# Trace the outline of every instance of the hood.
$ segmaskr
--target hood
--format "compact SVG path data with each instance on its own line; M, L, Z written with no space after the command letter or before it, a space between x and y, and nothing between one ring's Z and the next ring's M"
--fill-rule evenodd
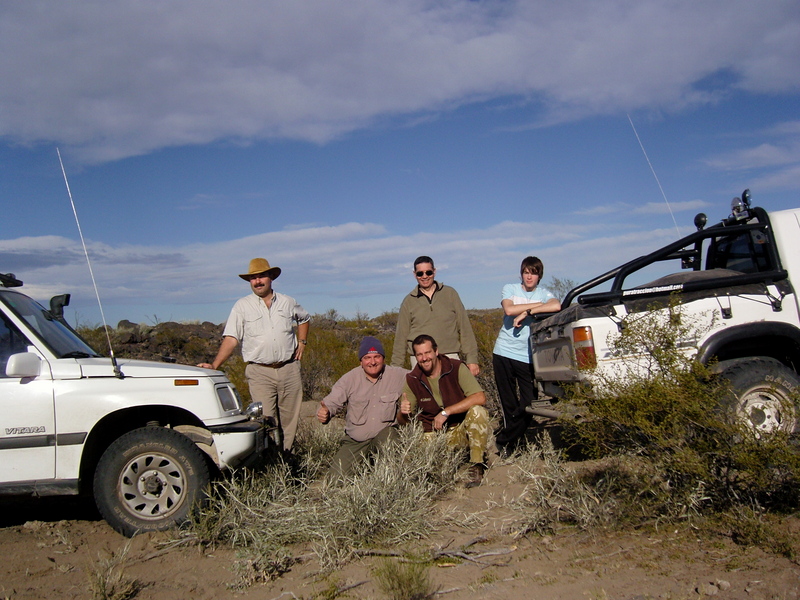
M192 378L205 378L220 374L220 372L193 366L132 359L118 359L117 364L124 377L169 378L183 377ZM101 377L114 376L111 358L86 358L77 360L83 376L88 377Z

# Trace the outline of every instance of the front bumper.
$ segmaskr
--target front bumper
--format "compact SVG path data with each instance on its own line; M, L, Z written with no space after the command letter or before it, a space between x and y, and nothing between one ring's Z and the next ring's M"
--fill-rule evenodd
M213 437L219 461L219 466L222 470L255 465L264 458L265 454L280 448L280 431L272 418L262 418L257 420L248 420L230 424L213 426L208 428Z

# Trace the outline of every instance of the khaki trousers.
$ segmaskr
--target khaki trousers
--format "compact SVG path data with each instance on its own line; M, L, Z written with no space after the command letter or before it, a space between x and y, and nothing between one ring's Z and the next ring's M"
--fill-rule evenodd
M264 415L275 417L282 432L284 450L290 450L296 435L303 396L300 361L294 361L278 368L274 368L251 363L246 366L245 373L252 401L262 403Z

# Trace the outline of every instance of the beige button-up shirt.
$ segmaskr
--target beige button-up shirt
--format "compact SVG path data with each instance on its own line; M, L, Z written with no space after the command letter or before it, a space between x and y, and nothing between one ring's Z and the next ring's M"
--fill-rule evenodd
M296 350L297 342L294 326L311 320L308 312L292 297L273 291L274 296L269 309L263 299L253 293L237 301L233 307L222 335L236 338L241 345L244 362L253 362L265 364L284 362L291 360Z

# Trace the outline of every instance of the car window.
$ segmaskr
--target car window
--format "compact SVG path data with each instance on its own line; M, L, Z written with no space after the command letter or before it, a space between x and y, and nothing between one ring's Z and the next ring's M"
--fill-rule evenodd
M14 354L27 351L28 341L15 325L8 320L5 315L0 314L0 377L7 377L6 372L7 362L9 357Z

